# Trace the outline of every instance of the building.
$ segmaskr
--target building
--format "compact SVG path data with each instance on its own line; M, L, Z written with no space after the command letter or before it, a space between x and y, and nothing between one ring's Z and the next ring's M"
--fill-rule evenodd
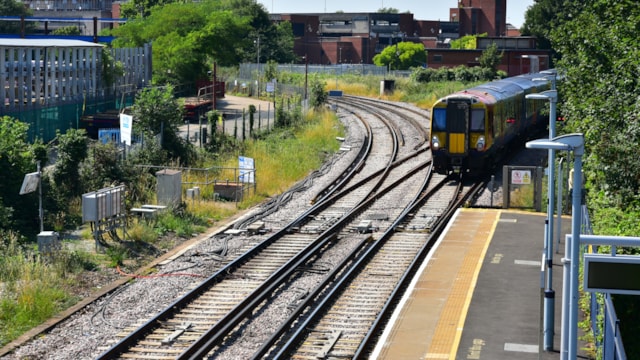
M488 36L495 37L506 36L507 32L506 13L506 0L459 0L457 8L450 8L450 17L452 21L459 23L459 36L487 33Z
M46 34L59 28L70 26L78 26L81 35L95 35L102 30L113 27L114 22L108 20L119 17L119 2L110 0L23 0L24 5L32 10L35 17L39 17L50 18L50 20L39 22L37 28L41 33ZM102 20L93 22L94 18Z
M433 68L459 66L457 65L476 66L482 51L491 42L495 42L503 53L503 62L499 68L512 76L538 69L543 70L549 67L549 51L537 49L535 38L521 38L518 30L506 22L506 0L459 0L457 8L451 8L449 21L415 20L412 13L320 13L298 14L270 14L272 22L287 21L291 23L294 34L294 52L302 59L307 59L310 64L372 64L374 56L378 54L386 47L405 41L409 41L423 44L428 51L428 61L426 65ZM479 43L476 50L450 50L450 42L462 36L488 34Z
M450 50L450 41L466 35L487 34L490 40L497 43L504 54L500 69L513 76L532 69L546 69L549 61L549 51L536 49L535 39L529 38L515 42L497 40L503 38L519 37L519 31L506 22L506 0L458 0L458 6L450 9L448 21L432 20L415 20L412 13L317 13L295 14L270 14L271 21L277 23L285 21L291 23L294 35L294 52L310 64L372 64L374 56L378 54L386 47L405 41L422 43L428 51L427 66L434 68L463 65L475 67L484 47L479 46L476 50ZM33 10L36 16L49 16L58 18L67 18L66 22L44 23L45 32L55 28L75 23L80 27L83 35L95 35L103 28L117 26L116 21L109 21L120 16L120 1L76 0L24 0L25 4Z

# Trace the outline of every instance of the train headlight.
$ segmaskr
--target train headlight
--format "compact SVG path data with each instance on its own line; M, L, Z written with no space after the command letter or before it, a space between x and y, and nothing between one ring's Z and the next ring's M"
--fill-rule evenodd
M440 142L437 136L433 136L431 140L431 146L432 150L439 150L440 146Z
M477 141L476 144L476 148L479 152L480 151L484 150L485 146L485 140L484 136L480 136Z

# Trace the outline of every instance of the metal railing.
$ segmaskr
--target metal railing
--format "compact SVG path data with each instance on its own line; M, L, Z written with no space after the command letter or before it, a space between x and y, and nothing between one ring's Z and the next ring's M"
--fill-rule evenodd
M620 321L617 317L611 294L607 293L598 295L597 293L590 293L590 322L594 337L595 345L598 352L598 359L609 360L626 360L627 358L622 339L620 327ZM582 209L582 221L581 230L582 234L593 235L591 224L587 207L583 204Z

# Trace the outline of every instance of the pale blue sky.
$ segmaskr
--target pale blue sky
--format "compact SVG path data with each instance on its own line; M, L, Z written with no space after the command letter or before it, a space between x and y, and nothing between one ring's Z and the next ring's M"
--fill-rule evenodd
M449 13L449 9L457 6L459 0L374 0L297 0L258 0L258 2L264 5L268 12L273 13L321 13L325 12L332 13L337 11L350 12L374 12L383 7L390 8L395 8L402 12L409 11L414 14L414 19L421 20L448 20ZM519 28L524 21L524 14L527 8L533 4L534 0L507 0L507 22Z

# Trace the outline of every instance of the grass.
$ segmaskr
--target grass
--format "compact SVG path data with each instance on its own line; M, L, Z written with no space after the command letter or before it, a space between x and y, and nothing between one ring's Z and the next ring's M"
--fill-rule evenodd
M54 258L44 258L28 247L20 244L18 237L13 234L1 233L0 249L3 255L0 259L0 289L2 293L0 300L0 345L4 345L14 339L25 331L41 323L58 312L68 307L78 299L66 291L66 286L70 280L68 277L71 272L91 267L91 263L86 260L83 255L71 253L62 253Z

